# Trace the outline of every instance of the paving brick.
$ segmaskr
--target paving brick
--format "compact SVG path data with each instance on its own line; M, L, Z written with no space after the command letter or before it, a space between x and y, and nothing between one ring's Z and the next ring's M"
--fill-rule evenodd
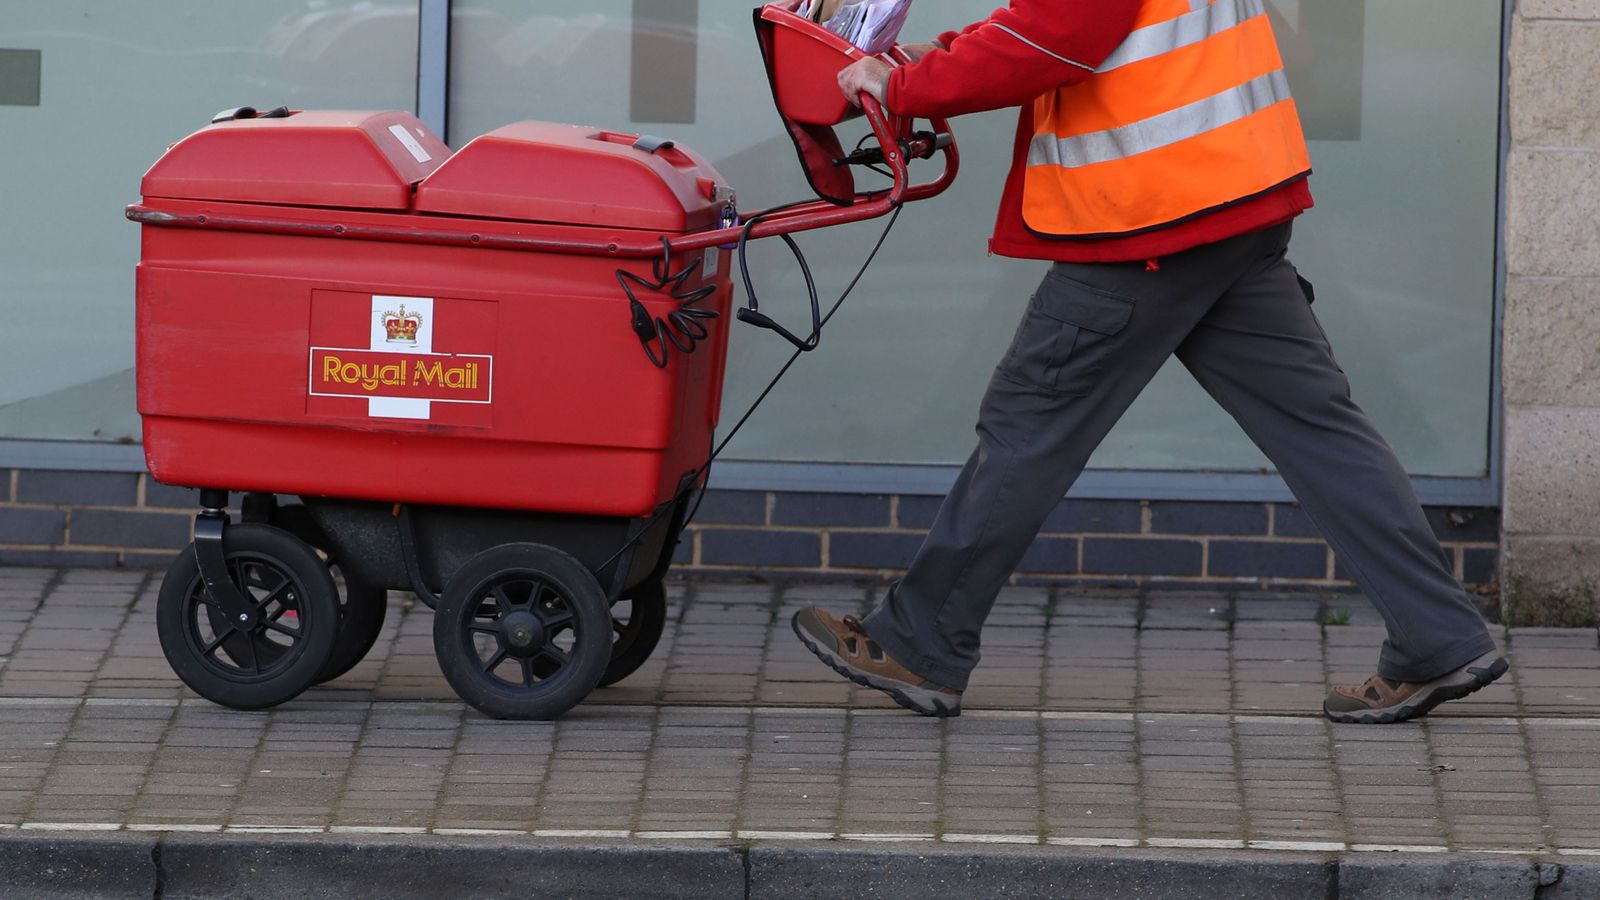
M63 542L65 530L66 515L64 511L55 509L0 507L0 543L14 544L57 545Z
M24 503L75 505L132 506L136 502L138 475L134 473L42 470L24 469L19 471L17 487L17 501Z
M1265 504L1254 503L1192 502L1157 501L1149 503L1152 533L1163 534L1204 535L1224 534L1233 535L1265 535L1267 531L1267 509Z
M1083 543L1083 572L1087 574L1107 574L1197 576L1202 573L1202 545L1197 541L1191 541L1145 538L1084 538Z
M73 511L71 522L71 543L82 546L97 546L178 549L186 545L191 539L193 517L180 513L146 512L79 508Z
M1042 531L1048 533L1139 533L1142 522L1142 504L1138 501L1068 499L1057 506L1045 522Z
M1274 541L1214 540L1209 543L1208 575L1220 577L1258 577L1320 579L1326 576L1328 551L1325 544Z
M708 529L701 534L701 563L709 565L774 566L789 567L816 567L821 563L820 535L814 533L759 530L727 529Z
M860 611L882 588L674 580L674 612L654 661L557 722L498 722L468 711L449 695L432 656L430 611L398 603L365 671L276 709L250 713L219 709L186 695L165 666L150 627L152 583L142 573L0 571L0 591L17 602L0 603L0 695L19 701L0 706L0 826L28 821L175 822L207 826L291 823L502 828L701 829L723 835L744 829L971 833L1177 841L1169 860L1212 852L1181 841L1316 841L1449 846L1457 850L1600 846L1597 646L1593 629L1519 629L1510 646L1521 691L1441 709L1425 723L1375 729L1307 719L1327 678L1364 677L1383 630L1367 625L1318 629L1301 597L1274 619L1271 592L1250 592L1250 601L1190 586L1162 593L1061 590L1049 628L1041 628L1047 591L1007 587L984 634L985 657L966 696L967 717L942 721L910 717L879 694L854 688L819 665L789 634L789 608L821 599L840 612ZM1468 852L1424 855L1346 853L1341 896L1532 896L1516 857L1500 856L1486 869ZM1590 896L1581 880L1560 891L1554 869L1537 870L1549 896ZM907 852L973 854L991 849L932 841ZM1082 847L1036 847L1041 859L1082 861ZM927 889L922 896L962 895L966 881ZM437 845L444 837L397 836L394 845ZM1334 878L1341 870L1319 854L1309 870ZM1140 850L1106 852L1121 873ZM1187 621L1214 621L1221 630L1167 630ZM1560 717L1539 710L1541 690L1555 698ZM1249 601L1252 615L1231 624L1227 611ZM852 850L851 843L817 842L817 850ZM1246 896L1218 881L1212 894ZM1281 848L1260 859L1301 859Z
M918 532L864 532L832 531L829 536L829 563L832 568L906 569L926 536Z
M694 521L698 524L760 525L765 523L767 499L765 492L717 490L713 489L707 492L696 513Z
M773 499L772 525L785 525L829 527L885 527L889 525L890 497L882 495L842 494L830 493L777 493Z

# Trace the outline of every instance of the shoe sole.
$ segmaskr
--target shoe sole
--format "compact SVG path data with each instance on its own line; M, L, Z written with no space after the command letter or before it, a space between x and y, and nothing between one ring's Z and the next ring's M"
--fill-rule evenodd
M791 621L791 627L802 644L819 659L836 672L853 683L888 694L898 705L922 716L938 718L958 717L960 713L959 701L951 703L947 695L891 679L879 678L852 667L835 653L816 642L799 626L797 614Z
M1469 680L1453 684L1443 684L1433 688L1426 688L1398 706L1358 712L1333 712L1324 707L1325 716L1333 722L1348 724L1393 724L1421 717L1443 703L1464 698L1496 681L1509 669L1509 662L1503 657L1498 657L1486 666L1468 666L1466 670Z

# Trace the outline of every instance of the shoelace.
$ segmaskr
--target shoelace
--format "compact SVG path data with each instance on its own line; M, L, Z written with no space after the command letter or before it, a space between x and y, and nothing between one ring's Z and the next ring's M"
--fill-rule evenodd
M886 657L884 651L865 631L862 623L856 616L845 616L841 620L846 627L855 637L846 638L852 657L857 655L857 637L865 649L867 658L875 662L882 662Z

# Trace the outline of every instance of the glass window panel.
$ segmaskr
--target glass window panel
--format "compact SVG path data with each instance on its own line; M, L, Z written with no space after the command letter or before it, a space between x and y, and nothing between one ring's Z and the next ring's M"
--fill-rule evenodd
M0 204L8 219L0 229L0 308L5 337L0 362L0 438L135 440L140 435L133 386L134 267L138 257L138 228L121 217L123 206L138 199L140 178L166 146L200 127L219 109L243 105L312 108L413 108L416 87L417 14L415 0L165 0L161 4L105 2L101 0L0 0L0 47L40 50L40 100L37 106L0 106Z
M1311 135L1319 208L1299 222L1292 257L1318 288L1317 309L1362 401L1415 474L1474 476L1486 472L1490 395L1501 12L1497 5L1428 0L1328 4L1277 0L1271 4ZM957 120L965 168L947 196L908 208L879 259L811 355L795 368L730 449L729 457L765 460L954 463L968 455L979 397L1045 264L989 257L983 252L1010 152L1016 114L1002 111ZM652 0L599 0L570 13L511 0L454 0L450 135L454 145L507 122L534 118L655 132L681 140L714 160L747 211L805 196L808 191L774 113L743 4L665 4ZM1256 470L1267 462L1175 364L1162 373L1092 461L1095 467L1189 470ZM734 325L724 417L731 424L790 352L770 335ZM800 237L826 301L842 290L883 226L867 223ZM800 327L806 313L798 273L780 244L768 241L750 248L763 308ZM982 17L994 4L983 0L918 0L905 36L913 41ZM682 68L686 54L695 58L695 79L675 79L677 95L654 79Z

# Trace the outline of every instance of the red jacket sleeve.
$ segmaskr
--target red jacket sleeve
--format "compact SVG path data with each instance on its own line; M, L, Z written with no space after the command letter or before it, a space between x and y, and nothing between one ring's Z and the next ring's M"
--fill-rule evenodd
M897 68L891 75L886 100L895 114L923 117L946 117L1022 105L1058 87L1081 81L1103 62L1130 34L1141 0L1012 0L1008 7L998 9L987 19L960 32L941 35L949 49L931 51L914 65Z

